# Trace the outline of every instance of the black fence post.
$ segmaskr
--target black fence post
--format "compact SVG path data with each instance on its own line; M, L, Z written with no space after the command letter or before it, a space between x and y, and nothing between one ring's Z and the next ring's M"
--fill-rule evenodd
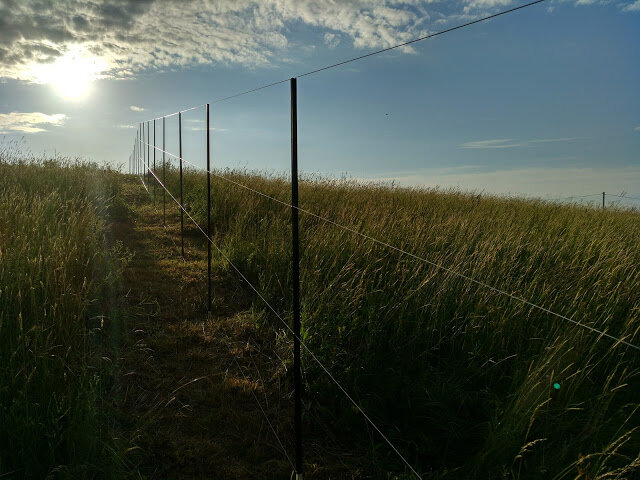
M146 150L144 147L144 122L141 122L141 140L140 144L142 152L141 159L142 159L141 172L141 177L144 184L146 181Z
M154 119L153 122L153 148L154 146L153 154L154 152L153 159L153 171L155 175L156 167L156 119ZM154 181L153 196L154 205L155 207L156 199L156 187L157 181L158 180Z
M303 475L302 456L302 424L301 420L302 408L302 380L301 373L300 340L301 323L300 318L300 282L299 259L299 234L298 201L298 163L297 140L297 85L296 78L291 78L291 177L292 205L291 213L292 235L292 269L293 303L294 381L294 394L295 398L294 415L295 437L296 437L295 460L296 480L301 480Z
M184 206L183 199L183 170L182 147L182 112L179 112L178 116L179 124L179 151L180 173L180 221L181 243L181 253L184 260L184 224L183 220L184 214L183 210Z
M166 154L165 156L166 146L166 134L165 136L166 130L166 117L163 117L163 141L162 154L163 168L162 181L165 186L163 189L163 227L166 227L166 175L165 160Z
M147 180L148 184L151 180L151 174L149 170L150 156L150 146L149 137L150 123L151 122L147 121L147 163L146 170Z
M136 133L135 146L134 152L135 150L135 162L136 160L135 167L135 171L136 175L138 175L139 167L139 127Z
M604 211L605 208L605 192L603 192L602 195L602 207Z
M211 247L211 193L210 172L211 168L210 163L210 105L206 104L206 137L207 175L207 225L208 247L208 267L207 282L208 296L207 311L211 312L212 299L211 294Z

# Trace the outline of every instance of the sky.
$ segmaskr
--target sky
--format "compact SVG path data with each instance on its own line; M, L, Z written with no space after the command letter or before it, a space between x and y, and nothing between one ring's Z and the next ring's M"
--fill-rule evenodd
M602 192L640 197L640 0L550 0L486 22L298 79L298 123L300 168L303 173L506 194L558 198ZM36 155L66 155L127 168L138 123L210 102L212 163L217 168L240 168L276 173L288 173L290 159L289 88L288 82L219 103L221 98L468 22L521 4L511 0L259 0L92 0L0 0L0 145L15 142ZM205 166L205 108L201 107L183 113L183 157L199 167ZM165 150L178 155L178 116L165 119ZM156 145L162 146L163 120L156 120Z

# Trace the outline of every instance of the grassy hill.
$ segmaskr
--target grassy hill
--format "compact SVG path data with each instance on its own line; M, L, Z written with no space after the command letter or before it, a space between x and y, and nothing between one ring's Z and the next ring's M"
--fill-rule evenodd
M599 478L607 473L624 479L638 468L639 435L640 353L573 324L329 223L304 212L300 212L303 339L413 464L441 478L571 478L581 471L584 478ZM640 345L640 217L637 210L611 209L604 211L587 206L423 189L394 188L311 178L300 185L301 208L415 255L630 342ZM286 320L291 312L289 208L228 181L238 182L288 204L291 195L287 180L227 171L212 176L212 220L215 241ZM331 425L354 442L373 443L376 460L383 470L401 471L401 462L369 428L311 358L303 358L308 397L306 415L318 423ZM187 208L201 225L206 224L206 176L190 170L185 176L184 198ZM257 297L254 305L273 328L283 328ZM166 175L167 187L178 197L178 177L172 169ZM175 204L167 197L168 203L177 221Z
M637 210L609 209L462 193L310 179L300 184L300 207L319 216L300 213L303 340L424 478L534 479L539 478L632 478L640 473L640 352L453 274L452 270L640 346L640 217ZM153 202L137 179L95 166L14 163L0 163L0 423L8 434L0 436L0 475L12 472L15 478L42 478L54 470L62 478L119 478L130 474L124 450L131 446L114 440L118 426L109 423L109 394L118 374L119 326L129 313L116 293L131 253L111 237L114 222L131 222L129 201L122 192L138 192L137 203ZM214 240L287 322L291 316L289 207L213 175L212 180L212 224ZM357 478L411 478L397 457L358 414L312 358L303 354L306 436L326 438L335 448L361 457L367 467ZM251 316L260 327L265 347L289 366L291 344L284 327L254 295ZM290 196L287 180L238 172L218 173L288 204ZM206 176L187 170L183 195L187 209L202 226L206 221ZM318 216L385 242L415 256L406 255L323 220ZM280 368L272 380L290 392L290 368ZM178 207L166 196L167 224L179 225ZM175 169L167 169L166 186L178 197L178 179ZM214 251L218 266L232 283L238 277ZM162 208L162 188L155 188L156 207ZM185 216L191 241L200 238ZM205 286L196 284L197 296L201 303Z
M110 424L106 395L113 380L113 360L118 341L117 326L123 316L114 293L121 270L126 264L128 256L126 246L110 241L109 227L113 218L123 213L116 198L120 174L91 165L24 162L6 156L0 156L0 427L0 478L124 478L127 470Z

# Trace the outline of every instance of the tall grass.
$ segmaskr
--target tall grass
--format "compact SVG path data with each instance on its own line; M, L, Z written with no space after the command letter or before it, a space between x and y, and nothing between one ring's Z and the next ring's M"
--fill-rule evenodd
M303 339L414 465L431 478L629 478L640 473L640 353L580 327L310 216L300 213ZM581 205L476 195L452 191L401 188L308 178L300 184L300 205L305 209L610 334L640 346L640 211L613 208L603 211ZM291 313L289 208L212 176L212 222L217 244L287 320ZM374 433L368 434L360 417L308 355L304 357L307 417L351 439L353 445L372 443L378 474L404 471L400 461ZM288 180L228 171L222 175L288 203L290 197ZM203 226L206 221L206 176L187 169L184 192L186 206ZM167 170L167 185L177 197L179 189L176 171ZM257 298L254 305L275 328L282 328ZM167 205L176 220L177 208L167 196Z
M118 173L94 166L50 161L21 161L19 152L12 152L5 149L0 157L0 477L15 478L116 478L125 472L107 424L103 395L111 379L108 358L101 358L111 353L102 346L107 325L118 320L113 300L120 267L126 258L120 245L110 244L106 230L111 217L122 213L113 199L117 190Z

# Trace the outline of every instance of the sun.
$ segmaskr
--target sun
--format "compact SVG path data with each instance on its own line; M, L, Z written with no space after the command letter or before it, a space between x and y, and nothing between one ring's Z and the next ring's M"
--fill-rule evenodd
M87 96L91 89L91 85L95 79L99 78L101 73L108 69L108 65L105 60L80 49L75 48L70 50L51 64L37 64L32 67L32 75L37 83L48 84L52 85L60 95L68 99L81 99Z

